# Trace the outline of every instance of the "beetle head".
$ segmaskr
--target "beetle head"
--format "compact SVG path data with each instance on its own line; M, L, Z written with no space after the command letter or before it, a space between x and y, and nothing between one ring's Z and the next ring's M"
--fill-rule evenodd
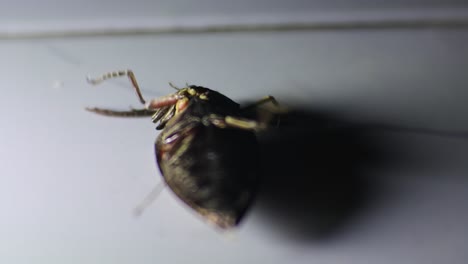
M175 93L151 100L145 107L150 110L156 110L151 120L155 123L159 121L160 122L157 128L158 130L164 128L167 122L175 116L185 111L188 106L191 99L196 98L203 100L208 100L208 94L210 91L210 89L199 86L192 85L182 88L178 88L172 85L170 85L178 91Z

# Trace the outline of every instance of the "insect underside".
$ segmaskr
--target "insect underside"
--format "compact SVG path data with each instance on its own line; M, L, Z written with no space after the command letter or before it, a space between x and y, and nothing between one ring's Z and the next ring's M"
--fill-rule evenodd
M122 76L127 76L133 85L140 101L145 107L141 109L131 109L127 111L118 111L100 108L87 108L87 110L101 115L121 117L136 117L151 116L153 122L158 123L156 129L161 131L156 139L155 146L156 160L166 185L187 205L193 209L207 221L219 227L224 229L236 226L242 218L254 199L258 183L258 176L259 152L256 137L256 131L267 129L269 120L259 120L246 118L246 110L252 109L269 102L277 105L276 100L270 96L246 107L241 108L239 104L218 92L201 86L187 85L183 88L178 88L170 84L177 92L145 102L133 72L129 70L107 73L96 79L87 79L92 84L97 84L107 79Z

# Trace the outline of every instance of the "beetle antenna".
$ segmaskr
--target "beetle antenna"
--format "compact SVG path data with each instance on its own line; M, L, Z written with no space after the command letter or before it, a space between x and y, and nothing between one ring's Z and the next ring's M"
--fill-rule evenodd
M167 83L170 84L168 85L178 91L182 89L176 86L171 82Z
M91 78L89 75L87 78L88 83L95 85L99 84L104 81L108 79L115 78L123 76L127 76L130 80L134 88L141 103L144 104L146 103L141 93L140 89L133 71L129 70L122 70L120 71L108 72L104 74L97 78Z
M133 214L136 218L137 217L141 216L146 209L155 201L162 191L166 185L164 181L160 181L160 182L153 187L153 188L146 196L133 210Z

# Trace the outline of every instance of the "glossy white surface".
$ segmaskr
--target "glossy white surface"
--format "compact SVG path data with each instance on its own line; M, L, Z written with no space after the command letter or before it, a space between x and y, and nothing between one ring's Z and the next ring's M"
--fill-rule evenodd
M0 103L0 205L3 211L0 221L0 262L9 263L287 263L460 263L467 258L466 248L468 234L466 202L468 198L468 140L378 129L365 131L360 136L373 135L388 154L383 164L366 163L355 172L371 178L370 193L363 204L327 236L298 239L288 233L288 226L297 222L288 215L278 224L262 211L261 205L255 206L238 231L228 235L220 234L199 220L166 189L141 218L133 218L131 211L160 179L154 159L153 143L157 133L149 119L132 120L100 117L82 110L87 106L122 108L139 105L126 79L113 80L98 87L91 87L85 81L86 75L127 68L133 69L148 98L172 92L167 81L182 85L187 82L213 88L238 101L256 99L270 93L289 106L309 108L312 112L328 113L349 123L374 123L413 127L468 131L467 106L468 30L422 30L380 31L255 33L251 34L212 34L139 37L5 41L0 43L1 98Z

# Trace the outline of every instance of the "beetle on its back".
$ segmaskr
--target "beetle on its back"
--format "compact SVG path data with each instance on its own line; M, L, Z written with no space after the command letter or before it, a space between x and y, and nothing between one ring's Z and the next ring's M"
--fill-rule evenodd
M126 117L151 116L154 123L160 122L156 128L163 131L157 137L155 145L156 159L166 184L182 201L193 209L209 222L223 229L237 225L252 202L257 188L258 176L257 168L259 163L258 148L255 131L264 128L263 123L244 118L243 110L238 103L215 91L199 86L189 86L180 88L170 85L178 91L172 94L151 100L147 103L143 98L133 73L128 70L104 74L100 79L88 79L92 84L96 84L106 79L121 76L128 76L132 83L141 102L145 104L145 109L133 109L129 111L116 111L98 108L87 108L87 110L104 115ZM258 103L274 101L273 97L268 97Z

